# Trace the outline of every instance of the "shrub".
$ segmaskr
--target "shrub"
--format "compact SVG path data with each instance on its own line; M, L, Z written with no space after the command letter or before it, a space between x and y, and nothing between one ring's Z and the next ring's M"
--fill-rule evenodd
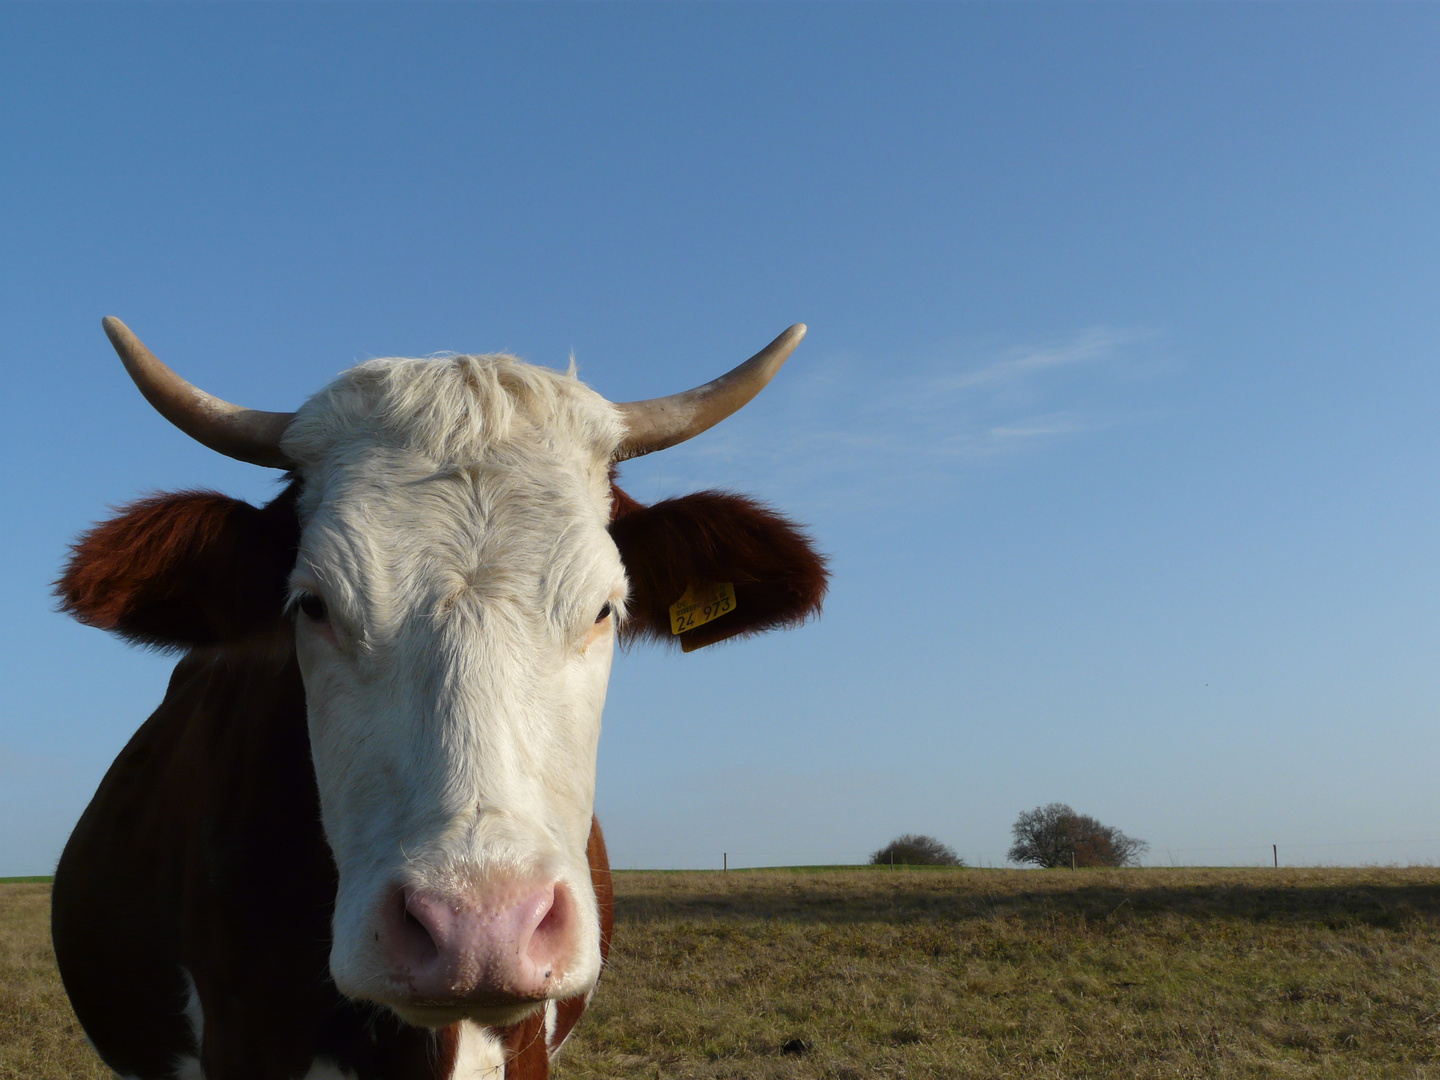
M1103 825L1091 816L1078 814L1065 803L1053 803L1020 814L1012 828L1014 842L1007 855L1012 862L1033 864L1043 868L1100 866L1117 867L1138 864L1139 856L1149 847L1145 841L1128 836L1116 827Z
M904 834L873 853L870 859L872 865L918 865L965 866L964 862L953 849L933 837L914 834Z

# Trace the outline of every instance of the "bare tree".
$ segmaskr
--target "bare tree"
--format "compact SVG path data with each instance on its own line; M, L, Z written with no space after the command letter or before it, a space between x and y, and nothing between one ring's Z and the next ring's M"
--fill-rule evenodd
M1078 814L1068 805L1056 802L1020 814L1012 828L1014 842L1007 856L1013 862L1033 864L1044 868L1103 866L1117 867L1138 864L1139 857L1149 847L1145 841L1131 837L1115 827L1104 825L1091 816Z
M870 859L871 864L965 866L964 862L953 849L933 837L915 834L904 834L873 853Z

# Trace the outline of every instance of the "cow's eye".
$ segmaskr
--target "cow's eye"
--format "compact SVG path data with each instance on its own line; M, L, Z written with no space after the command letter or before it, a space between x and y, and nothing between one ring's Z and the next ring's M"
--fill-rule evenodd
M597 624L602 622L612 614L612 604L606 601L595 620Z
M299 599L298 606L305 616L312 621L318 623L325 622L328 618L328 609L323 599L312 593L303 593Z

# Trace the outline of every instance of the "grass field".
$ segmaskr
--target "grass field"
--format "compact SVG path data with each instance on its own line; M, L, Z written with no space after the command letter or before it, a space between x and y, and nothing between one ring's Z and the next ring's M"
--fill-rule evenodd
M616 948L594 1004L555 1069L557 1080L923 1077L1066 1078L1299 1077L1440 1080L1440 868L1405 869L1155 869L1114 871L896 870L752 871L618 874ZM104 1077L68 1012L45 937L48 885L0 884L0 1078Z

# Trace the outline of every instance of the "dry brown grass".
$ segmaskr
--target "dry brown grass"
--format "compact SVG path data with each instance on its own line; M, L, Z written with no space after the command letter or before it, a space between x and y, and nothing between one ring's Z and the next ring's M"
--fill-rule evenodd
M0 1077L17 1080L108 1080L114 1075L102 1065L86 1041L61 986L49 935L50 884L44 883L0 883Z
M1440 1080L1440 869L1014 871L936 870L618 874L616 949L594 1004L561 1059L556 1080L921 1077L954 1078L1306 1078ZM0 1078L103 1077L60 992L45 931L49 886L0 884Z
M617 875L618 923L613 963L556 1080L642 1077L721 1078L1142 1078L1229 1077L1440 1078L1440 870L1110 870L1112 871L878 870L802 874L773 872ZM802 1054L783 1052L797 1038L809 1046Z

